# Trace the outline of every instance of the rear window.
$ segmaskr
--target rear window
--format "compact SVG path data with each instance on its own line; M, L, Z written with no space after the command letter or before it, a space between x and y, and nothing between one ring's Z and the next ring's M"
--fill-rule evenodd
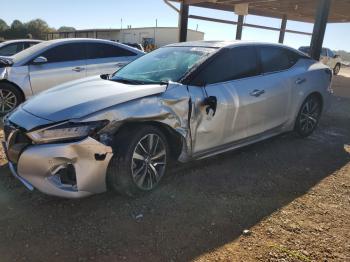
M299 50L300 51L308 55L310 54L310 48L308 47L300 47Z
M261 62L262 72L264 73L268 73L281 71L286 70L292 67L298 61L300 57L297 53L292 51L285 48L276 47L272 46L267 46L265 47L260 47L259 50Z
M101 43L88 43L87 46L87 55L88 59L95 59L102 58L117 57L133 56L137 55L133 52L118 46L109 44Z

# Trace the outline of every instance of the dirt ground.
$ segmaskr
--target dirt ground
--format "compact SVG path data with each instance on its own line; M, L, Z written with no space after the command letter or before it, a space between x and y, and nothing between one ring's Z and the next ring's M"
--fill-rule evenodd
M155 192L138 199L128 199L111 193L107 193L80 200L65 200L47 196L38 192L30 193L10 175L5 159L1 158L0 171L0 261L191 261L350 261L350 69L342 71L334 80L335 97L331 111L324 115L319 128L312 136L306 139L297 138L291 134L282 135L237 151L190 164L175 166Z

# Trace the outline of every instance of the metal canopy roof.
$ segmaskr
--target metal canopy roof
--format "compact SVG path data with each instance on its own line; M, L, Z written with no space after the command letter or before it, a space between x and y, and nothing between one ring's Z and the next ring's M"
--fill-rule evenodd
M292 20L306 22L314 22L317 6L319 0L170 0L176 2L182 2L189 5L214 9L229 11L234 11L236 4L249 3L249 14L269 17L278 18L282 18L285 14L289 20ZM332 0L331 6L328 19L328 22L350 22L350 0Z

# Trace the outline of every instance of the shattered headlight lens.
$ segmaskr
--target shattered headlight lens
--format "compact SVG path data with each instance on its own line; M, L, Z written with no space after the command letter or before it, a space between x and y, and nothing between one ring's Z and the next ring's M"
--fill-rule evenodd
M89 122L77 123L71 122L67 122L60 124L44 128L34 131L27 133L27 136L33 141L38 144L48 143L60 141L73 140L81 139L90 136L92 136L107 125L110 121L102 120L104 121Z

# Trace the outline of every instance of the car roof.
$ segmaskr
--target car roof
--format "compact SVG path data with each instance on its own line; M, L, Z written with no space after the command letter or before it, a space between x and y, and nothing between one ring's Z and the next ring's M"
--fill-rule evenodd
M232 47L236 46L249 45L266 45L283 47L287 47L287 46L280 44L266 42L248 41L237 40L235 41L200 41L184 42L167 45L167 46L176 47L182 47L180 46L187 47L198 47L217 48Z
M15 64L21 64L26 62L30 57L51 47L65 43L83 42L104 43L122 46L124 48L140 54L144 54L145 53L135 48L125 45L121 43L109 40L100 39L88 38L65 38L63 39L56 39L52 40L44 41L36 45L26 49L11 57L13 60Z
M55 39L46 41L46 42L51 44L58 43L81 42L103 42L114 43L118 43L118 42L110 40L103 39L87 38L64 38L60 39Z
M1 43L3 45L11 44L13 43L28 42L34 42L38 43L43 42L43 40L29 39L17 39L13 40L8 40Z

